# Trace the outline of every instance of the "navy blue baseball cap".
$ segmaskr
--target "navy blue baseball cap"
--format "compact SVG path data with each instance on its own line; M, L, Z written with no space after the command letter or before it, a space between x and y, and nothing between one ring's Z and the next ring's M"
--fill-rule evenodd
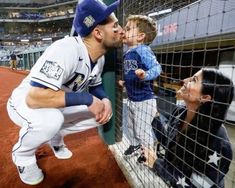
M96 26L107 18L116 10L120 2L120 0L116 1L112 4L108 6L105 4L100 0L80 0L76 8L76 11L75 16L73 21L73 25L75 29L76 32L82 37L89 35Z

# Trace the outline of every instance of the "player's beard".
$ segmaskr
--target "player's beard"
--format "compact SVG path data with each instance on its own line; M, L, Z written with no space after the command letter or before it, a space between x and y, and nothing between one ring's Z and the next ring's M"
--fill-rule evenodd
M103 45L106 50L113 49L114 48L118 48L122 47L123 44L121 39L117 40L113 39L111 42L107 41L104 41Z

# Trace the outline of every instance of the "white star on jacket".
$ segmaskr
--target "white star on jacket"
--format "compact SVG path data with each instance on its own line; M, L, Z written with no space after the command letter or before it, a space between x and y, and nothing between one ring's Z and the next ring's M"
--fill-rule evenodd
M178 177L178 180L176 184L178 184L182 185L183 188L187 187L185 186L189 186L186 182L185 177L182 178Z
M209 156L209 160L208 163L214 163L217 167L218 165L218 161L222 158L217 156L217 152L215 150L214 154Z

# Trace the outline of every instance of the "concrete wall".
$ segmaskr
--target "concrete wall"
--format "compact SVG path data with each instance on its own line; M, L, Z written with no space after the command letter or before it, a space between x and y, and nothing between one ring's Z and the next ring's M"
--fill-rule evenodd
M227 34L230 33L235 33L235 1L233 0L219 1L221 0L203 0L194 3L183 8L177 10L158 20L158 35L156 39L152 43L153 46L158 45L188 40L192 40L201 38Z

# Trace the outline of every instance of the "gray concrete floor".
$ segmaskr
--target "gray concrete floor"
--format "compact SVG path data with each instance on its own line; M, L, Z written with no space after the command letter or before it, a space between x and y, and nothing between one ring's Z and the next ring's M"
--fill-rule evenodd
M109 148L112 152L118 164L126 178L130 186L134 188L167 188L168 186L164 183L162 179L155 174L146 166L142 165L137 162L137 159L139 155L137 152L136 155L129 157L124 156L123 154L127 147L129 147L129 142L125 135L124 134L122 142L117 143L114 145L109 146Z

